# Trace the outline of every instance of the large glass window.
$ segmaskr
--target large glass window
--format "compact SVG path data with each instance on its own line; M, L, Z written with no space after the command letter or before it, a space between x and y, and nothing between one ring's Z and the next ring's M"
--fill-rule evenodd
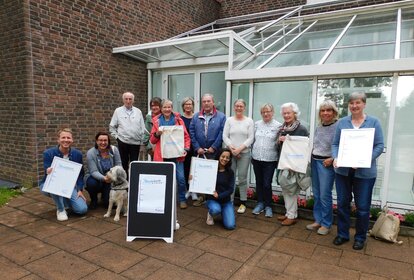
M414 76L405 76L403 77L399 77L398 84L397 96L394 126L391 155L391 159L389 183L387 198L387 202L399 203L411 205L414 205L414 127L412 123L412 118L414 110Z
M152 97L158 97L162 98L162 72L153 72L152 75Z
M358 91L361 92L365 92L367 96L367 101L365 113L376 117L380 120L385 141L387 138L389 111L391 95L392 79L391 77L368 77L364 78L355 78L337 79L319 80L318 83L317 106L327 99L334 101L338 105L340 117L348 116L349 114L347 101L350 93ZM376 201L380 199L380 191L383 184L385 158L384 154L379 157L377 162L378 166L378 171L376 183L374 189L373 197Z
M234 83L232 84L231 103L231 110L230 115L232 116L234 115L233 106L234 102L238 99L243 99L246 103L246 110L245 115L249 116L249 83Z
M213 94L216 108L221 112L225 113L226 105L226 84L224 75L225 75L223 71L219 72L201 73L200 82L200 101L203 94L208 93Z
M176 75L172 75L168 76L168 98L173 101L173 105L174 111L182 113L181 102L184 97L194 97L194 74L178 74Z
M254 84L253 107L253 112L252 116L255 121L261 120L260 107L266 103L269 103L273 105L275 111L274 118L281 123L284 123L280 113L280 106L287 102L293 102L297 104L301 112L299 119L304 126L309 130L310 126L311 109L312 81L286 81L284 82L259 82ZM254 171L250 170L251 178L251 182L255 183ZM273 185L277 185L276 178L276 174L273 180Z

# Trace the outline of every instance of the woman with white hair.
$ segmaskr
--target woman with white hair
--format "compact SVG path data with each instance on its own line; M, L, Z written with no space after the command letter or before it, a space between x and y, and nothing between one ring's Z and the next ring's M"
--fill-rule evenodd
M295 136L309 136L308 130L302 125L298 119L300 112L298 106L294 103L291 102L281 105L281 114L284 120L284 122L281 127L277 135L278 155L279 155L282 148L283 143L286 139L286 135ZM298 207L297 202L298 194L299 190L293 194L287 190L282 187L282 192L284 199L286 211L285 215L278 216L277 218L283 226L289 226L295 224L297 221L297 211Z
M326 235L329 233L332 223L333 218L332 207L332 192L335 176L335 172L333 166L333 160L331 147L336 128L338 117L338 110L334 102L330 100L326 100L319 105L319 120L320 124L315 131L311 162L312 176L312 188L314 200L313 214L315 219L314 223L310 224L305 227L309 230L316 230L319 235Z

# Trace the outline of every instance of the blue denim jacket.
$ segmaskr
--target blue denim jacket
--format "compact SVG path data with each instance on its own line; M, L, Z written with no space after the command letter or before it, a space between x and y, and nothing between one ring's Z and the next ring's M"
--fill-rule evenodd
M43 162L45 175L40 183L41 185L45 182L47 174L46 172L48 167L49 168L52 164L53 158L56 156L62 158L63 158L63 154L60 151L58 146L52 148L50 148L45 151L44 150L43 156L44 160ZM71 148L69 154L69 160L82 164L83 164L83 162L82 153L78 150L74 148ZM84 172L83 167L82 167L76 183L76 187L77 191L83 190L84 184L83 178L84 176Z
M361 128L375 128L375 129L372 158L370 168L357 168L355 171L355 177L360 178L366 179L371 178L376 178L377 172L376 159L382 154L384 147L384 142L382 129L379 121L376 117L366 116L366 118L360 127ZM336 128L335 135L333 139L332 148L332 156L336 159L338 155L339 146L339 142L341 137L341 129L352 129L354 128L351 121L351 116L347 116L339 120ZM349 170L351 168L340 167L335 169L336 173L344 176L348 176Z

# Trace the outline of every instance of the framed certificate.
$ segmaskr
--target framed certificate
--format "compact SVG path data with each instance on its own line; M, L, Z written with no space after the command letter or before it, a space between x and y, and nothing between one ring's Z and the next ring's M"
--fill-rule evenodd
M49 193L65 197L70 198L74 189L80 172L82 168L82 164L55 156L53 159L51 167L52 171L47 177L44 186L42 190Z
M215 190L216 184L218 165L218 160L211 160L203 158L196 157L192 157L190 169L190 176L191 180L189 180L189 191L196 193L213 194Z
M342 129L341 132L337 162L337 167L371 168L371 166L373 147L375 128L365 128L363 129Z

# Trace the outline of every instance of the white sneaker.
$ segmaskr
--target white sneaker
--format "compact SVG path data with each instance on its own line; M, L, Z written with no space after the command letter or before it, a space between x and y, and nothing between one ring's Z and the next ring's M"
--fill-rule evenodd
M239 209L238 207L237 213L241 214L245 213L246 209L246 206L244 204L240 204Z
M68 220L67 212L64 210L60 212L58 209L56 213L57 217L57 220L60 221L64 221Z
M180 229L180 223L179 225L178 221L176 221L175 228L173 229L177 230Z
M191 193L191 196L193 201L197 201L198 199L197 193Z
M188 199L192 193L191 194L188 190L185 194L185 198Z
M213 218L209 213L208 211L207 215L206 224L210 226L214 225L214 220Z

